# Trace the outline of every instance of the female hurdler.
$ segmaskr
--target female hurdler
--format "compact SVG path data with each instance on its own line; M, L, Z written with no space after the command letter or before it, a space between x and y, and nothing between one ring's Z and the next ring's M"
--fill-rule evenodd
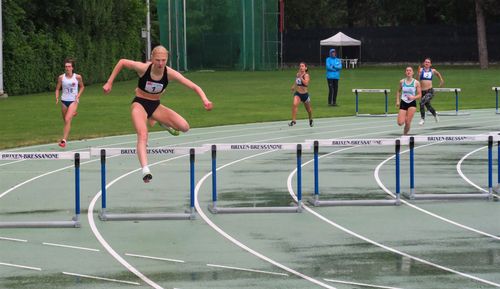
M177 81L197 93L201 99L206 110L211 110L213 106L201 88L190 80L186 78L179 72L167 66L168 52L164 46L158 46L153 49L151 57L151 62L144 63L126 59L119 60L112 72L103 88L105 94L110 92L115 78L123 68L131 69L136 71L139 77L138 85L135 90L135 97L132 102L131 107L131 115L133 124L137 134L137 153L140 164L142 168L142 178L145 183L149 182L152 178L152 174L148 166L147 153L147 148L148 133L147 122L151 125L157 122L168 130L172 135L177 135L178 131L187 132L190 128L188 122L180 115L171 109L161 104L160 103L160 96L164 93L169 81Z

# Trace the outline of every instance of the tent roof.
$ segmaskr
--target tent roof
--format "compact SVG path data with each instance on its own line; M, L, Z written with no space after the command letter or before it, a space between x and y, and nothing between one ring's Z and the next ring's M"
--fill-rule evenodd
M320 45L323 46L359 46L361 45L361 41L350 37L345 34L341 32L338 32L338 33L331 37L320 41Z

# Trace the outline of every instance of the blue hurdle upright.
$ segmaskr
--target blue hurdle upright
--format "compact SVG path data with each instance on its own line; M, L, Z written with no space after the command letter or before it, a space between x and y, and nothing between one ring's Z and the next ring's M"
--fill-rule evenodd
M8 221L0 222L0 228L78 228L81 226L80 219L80 159L90 159L90 154L87 152L73 153L75 152L0 152L0 160L55 160L72 159L74 160L75 180L75 216L69 221Z
M493 197L493 186L492 163L492 158L493 136L481 135L459 136L447 135L442 136L415 136L409 137L410 174L410 193L403 193L403 196L411 200L445 200L468 199L482 199L491 200ZM446 193L442 194L438 193L415 193L415 172L414 165L415 161L414 152L415 142L458 142L485 141L486 139L488 143L488 161L487 165L488 177L488 193ZM499 183L500 181L500 174L499 176Z
M208 205L208 209L211 213L216 214L254 213L298 213L302 212L302 173L301 169L302 165L301 158L302 160L302 144L275 144L253 143L247 143L243 144L219 144L211 146L212 158L212 203ZM258 207L221 207L217 205L218 198L217 191L217 168L216 166L217 150L225 150L239 151L246 150L262 150L266 151L281 150L287 150L296 149L297 167L297 204L290 206L276 206L272 207L268 206Z
M147 220L190 220L195 219L194 197L195 183L195 148L186 148L172 147L173 148L162 147L158 148L148 148L148 153L160 154L165 155L185 154L189 153L190 173L189 172L190 190L190 206L189 210L183 213L107 213L107 206L106 175L106 160L107 152L111 152L112 155L136 155L136 149L109 148L103 149L95 148L91 148L91 155L100 155L101 161L101 210L99 214L100 221L124 221Z
M313 142L314 150L314 194L313 198L308 200L310 204L317 207L322 206L377 206L400 205L400 139L358 139L354 140L344 139L330 139L328 140L316 140ZM320 142L322 146L348 146L371 145L395 145L395 177L396 195L395 199L376 199L354 200L320 200L319 179L319 148Z

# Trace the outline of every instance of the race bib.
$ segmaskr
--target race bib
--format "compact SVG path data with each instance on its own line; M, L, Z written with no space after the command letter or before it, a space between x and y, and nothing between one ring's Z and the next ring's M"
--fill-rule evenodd
M149 92L150 93L157 93L161 92L163 88L163 84L155 82L149 81L147 81L145 87L145 91Z

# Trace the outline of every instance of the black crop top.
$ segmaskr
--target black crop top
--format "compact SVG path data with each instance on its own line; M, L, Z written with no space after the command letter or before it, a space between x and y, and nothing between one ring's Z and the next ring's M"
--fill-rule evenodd
M168 84L167 70L166 66L163 75L163 77L159 80L153 80L151 77L151 72L152 64L150 64L150 65L142 77L139 78L138 83L138 88L147 93L154 94L159 94L163 92L166 88Z

